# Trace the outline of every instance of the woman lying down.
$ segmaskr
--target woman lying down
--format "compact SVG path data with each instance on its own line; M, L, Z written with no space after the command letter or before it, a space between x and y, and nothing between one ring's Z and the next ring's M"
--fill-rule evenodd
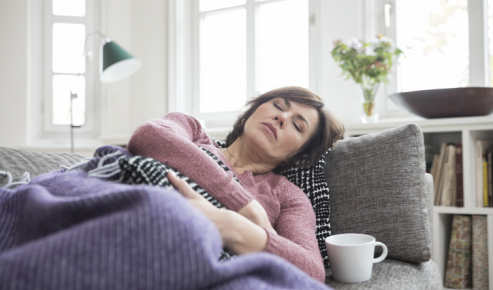
M227 210L217 208L190 187L186 182L169 172L168 179L187 199L195 207L214 223L222 238L225 248L238 255L256 252L266 252L280 256L323 283L325 276L325 271L315 234L315 216L309 200L302 190L274 171L300 164L309 166L316 162L343 133L341 123L323 108L324 104L320 98L309 90L297 87L286 87L270 91L248 102L249 109L240 116L226 140L226 148L220 148L193 117L180 113L170 113L162 118L149 121L139 126L133 134L128 144L128 150L134 155L151 157L177 170L199 185L221 203Z

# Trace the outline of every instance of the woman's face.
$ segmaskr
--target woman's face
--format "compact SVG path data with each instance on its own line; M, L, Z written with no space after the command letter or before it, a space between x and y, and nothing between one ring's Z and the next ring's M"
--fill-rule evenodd
M307 142L317 129L318 123L318 111L313 107L286 100L282 98L275 98L259 106L246 122L243 134L248 142L259 155L280 164L296 154L303 145Z

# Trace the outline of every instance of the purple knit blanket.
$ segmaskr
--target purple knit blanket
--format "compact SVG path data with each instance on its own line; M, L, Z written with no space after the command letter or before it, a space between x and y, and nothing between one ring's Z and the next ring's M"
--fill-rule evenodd
M215 226L176 191L147 185L127 185L90 177L82 169L66 172L62 170L40 175L27 184L11 189L0 188L0 289L120 289L329 289L325 285L313 279L293 265L281 258L267 253L258 253L239 256L235 259L223 262L217 261L222 248L221 238Z

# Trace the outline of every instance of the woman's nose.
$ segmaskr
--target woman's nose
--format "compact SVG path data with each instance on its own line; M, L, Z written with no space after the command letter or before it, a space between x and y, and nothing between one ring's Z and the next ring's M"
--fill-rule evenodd
M283 115L282 116L282 113L280 117L275 117L275 120L279 122L280 126L281 129L285 123L285 119Z

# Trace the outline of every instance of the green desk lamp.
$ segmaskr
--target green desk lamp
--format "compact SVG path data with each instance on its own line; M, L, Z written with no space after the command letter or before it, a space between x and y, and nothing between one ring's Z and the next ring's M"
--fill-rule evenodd
M85 47L87 42L88 37L96 33L103 37L106 42L101 45L100 52L100 81L106 83L115 82L120 80L129 76L139 69L142 63L139 59L135 58L117 44L100 32L98 31L92 31L87 34L85 42ZM84 46L84 57L86 50Z
M121 80L129 76L138 70L142 64L141 60L135 58L117 44L100 32L96 30L88 33L86 36L83 54L85 58L86 51L87 39L94 34L99 34L106 41L101 45L100 52L100 81L104 83L109 83ZM71 92L70 110L71 122L71 152L74 153L74 149L73 128L82 127L73 125L73 100L77 98L77 94Z

